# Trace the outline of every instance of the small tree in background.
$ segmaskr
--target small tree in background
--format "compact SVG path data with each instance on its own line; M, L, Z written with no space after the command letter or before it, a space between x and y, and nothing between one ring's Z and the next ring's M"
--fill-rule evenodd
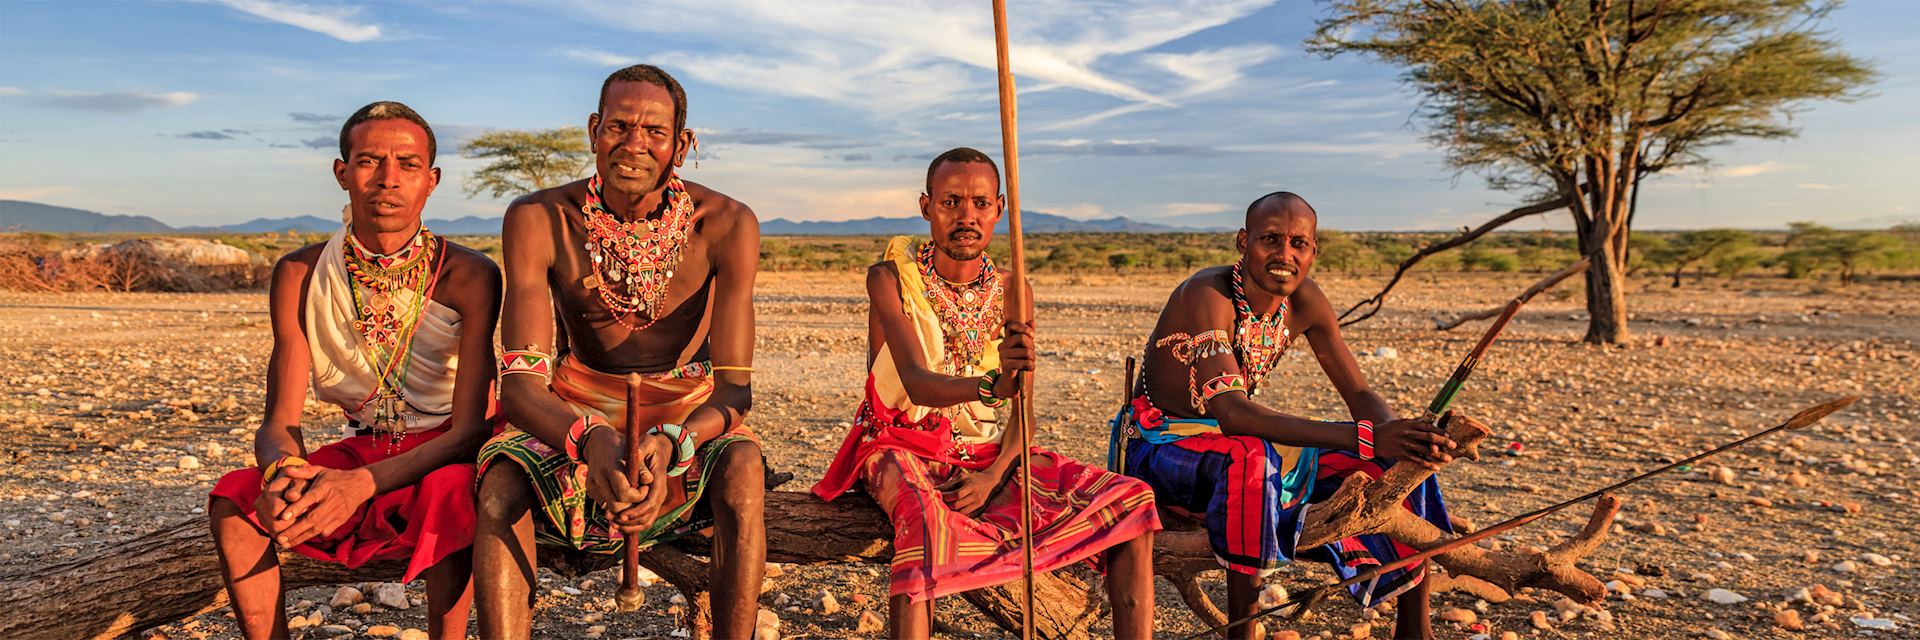
M1649 254L1659 253L1659 257L1654 259L1673 268L1672 287L1677 288L1681 286L1681 278L1686 269L1698 263L1718 264L1719 259L1729 254L1741 252L1755 244L1751 233L1734 229L1718 228L1684 232L1657 251L1648 251Z
M464 158L492 161L470 175L465 182L465 193L469 198L484 193L494 198L513 197L556 186L582 177L592 164L592 156L584 127L573 126L544 130L505 130L486 132L466 145L462 152Z
M1306 46L1322 55L1359 54L1405 68L1404 81L1425 98L1419 114L1456 169L1481 172L1495 189L1527 191L1539 199L1462 235L1468 240L1516 219L1565 208L1571 211L1580 253L1594 260L1585 273L1589 343L1618 343L1628 336L1624 282L1629 240L1641 180L1666 169L1707 164L1706 148L1745 138L1783 138L1796 133L1784 120L1810 100L1848 98L1873 76L1866 63L1845 53L1821 31L1821 22L1838 4L1817 0L1328 0L1331 16L1321 21ZM1346 313L1382 301L1385 290Z

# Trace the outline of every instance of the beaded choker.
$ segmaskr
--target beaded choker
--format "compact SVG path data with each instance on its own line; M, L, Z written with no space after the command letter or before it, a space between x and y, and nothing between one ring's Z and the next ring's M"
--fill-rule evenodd
M344 262L349 275L355 313L354 328L363 337L369 361L378 373L376 388L355 412L372 405L371 428L386 437L389 449L396 447L407 431L405 385L412 353L411 345L425 306L430 299L446 254L444 240L422 227L407 244L393 254L380 254L372 251L359 242L349 226ZM403 310L395 303L396 291L405 290L413 294Z
M663 196L665 212L661 217L622 221L606 209L603 202L601 178L597 175L589 180L586 202L582 207L588 235L585 245L594 272L583 280L584 287L598 292L601 301L622 325L635 332L649 328L665 314L669 285L682 256L692 226L694 205L682 181L676 177L669 178ZM640 316L645 322L630 321L629 316Z
M923 243L916 257L925 287L925 294L939 321L944 335L944 350L950 375L975 375L987 343L995 327L1003 322L1004 280L990 259L983 255L980 275L973 282L953 283L940 276L934 269L934 244L930 241Z
M1270 316L1262 317L1254 313L1247 298L1243 283L1244 260L1234 263L1231 274L1231 287L1235 312L1234 350L1247 380L1250 395L1275 366L1290 342L1291 335L1285 324L1287 308L1285 300L1281 300L1279 308Z

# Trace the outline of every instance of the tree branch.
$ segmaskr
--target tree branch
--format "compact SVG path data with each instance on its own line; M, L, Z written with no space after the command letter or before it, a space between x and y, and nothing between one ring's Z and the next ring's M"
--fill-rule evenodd
M1491 231L1519 219L1564 208L1573 202L1572 194L1563 194L1555 198L1513 209L1474 229L1465 232L1453 238L1424 247L1400 263L1388 283L1374 295L1357 303L1340 315L1340 326L1348 326L1367 319L1376 314L1383 305L1386 296L1413 266L1430 256L1471 242ZM1364 307L1371 307L1356 317L1348 319Z

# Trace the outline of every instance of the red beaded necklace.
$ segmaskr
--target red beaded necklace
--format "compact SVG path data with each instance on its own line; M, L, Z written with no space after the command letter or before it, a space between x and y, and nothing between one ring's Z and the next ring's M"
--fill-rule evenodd
M944 335L944 351L952 375L973 375L978 367L986 345L995 328L1003 322L1004 292L1004 279L989 258L983 255L981 273L974 281L965 283L953 283L940 276L934 269L934 243L928 241L922 243L917 256L917 261L925 286L925 294L941 324Z
M649 328L665 314L669 285L682 258L693 220L693 201L679 177L669 178L663 196L666 211L660 218L623 221L608 211L603 203L601 178L597 175L589 180L586 202L582 207L589 239L585 244L594 272L582 282L586 287L597 291L601 301L622 325L635 332ZM636 315L643 317L645 322L634 322L627 318Z
M1234 338L1235 355L1241 361L1241 367L1249 382L1249 396L1253 393L1264 378L1275 366L1289 344L1291 337L1285 323L1287 308L1286 301L1282 299L1279 307L1271 316L1261 317L1253 312L1243 288L1243 260L1234 264L1231 273L1231 286L1236 314Z

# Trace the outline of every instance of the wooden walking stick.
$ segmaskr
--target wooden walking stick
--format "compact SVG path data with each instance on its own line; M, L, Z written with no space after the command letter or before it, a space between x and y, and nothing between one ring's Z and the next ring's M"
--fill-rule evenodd
M1433 423L1446 413L1466 380L1471 374L1489 347L1522 307L1544 288L1529 288L1509 302L1495 321L1486 331L1471 352L1464 358L1421 416L1422 421ZM1589 263L1590 259L1583 259L1563 271L1569 274L1584 270Z
M1010 237L1011 285L1007 288L1008 308L1013 319L1030 325L1033 319L1029 313L1019 192L1016 90L1010 64L1007 23L1004 0L993 0L992 7L995 32L1000 117L1006 173L1007 210ZM1025 376L1015 374L1016 391L1011 404L1011 427L1019 430L1021 489L1021 532L1023 563L1022 640L1032 640L1034 626L1032 616L1034 608L1032 532L1032 476L1030 464L1032 409L1030 401L1032 381Z
M640 423L638 396L643 378L638 374L629 374L627 378L626 401L626 421L624 426L626 445L626 476L630 486L640 487L641 469L644 462L641 458L641 443L646 434ZM638 610L644 602L644 596L639 583L639 534L628 533L623 535L623 570L619 589L616 594L616 606L619 611L630 612Z

